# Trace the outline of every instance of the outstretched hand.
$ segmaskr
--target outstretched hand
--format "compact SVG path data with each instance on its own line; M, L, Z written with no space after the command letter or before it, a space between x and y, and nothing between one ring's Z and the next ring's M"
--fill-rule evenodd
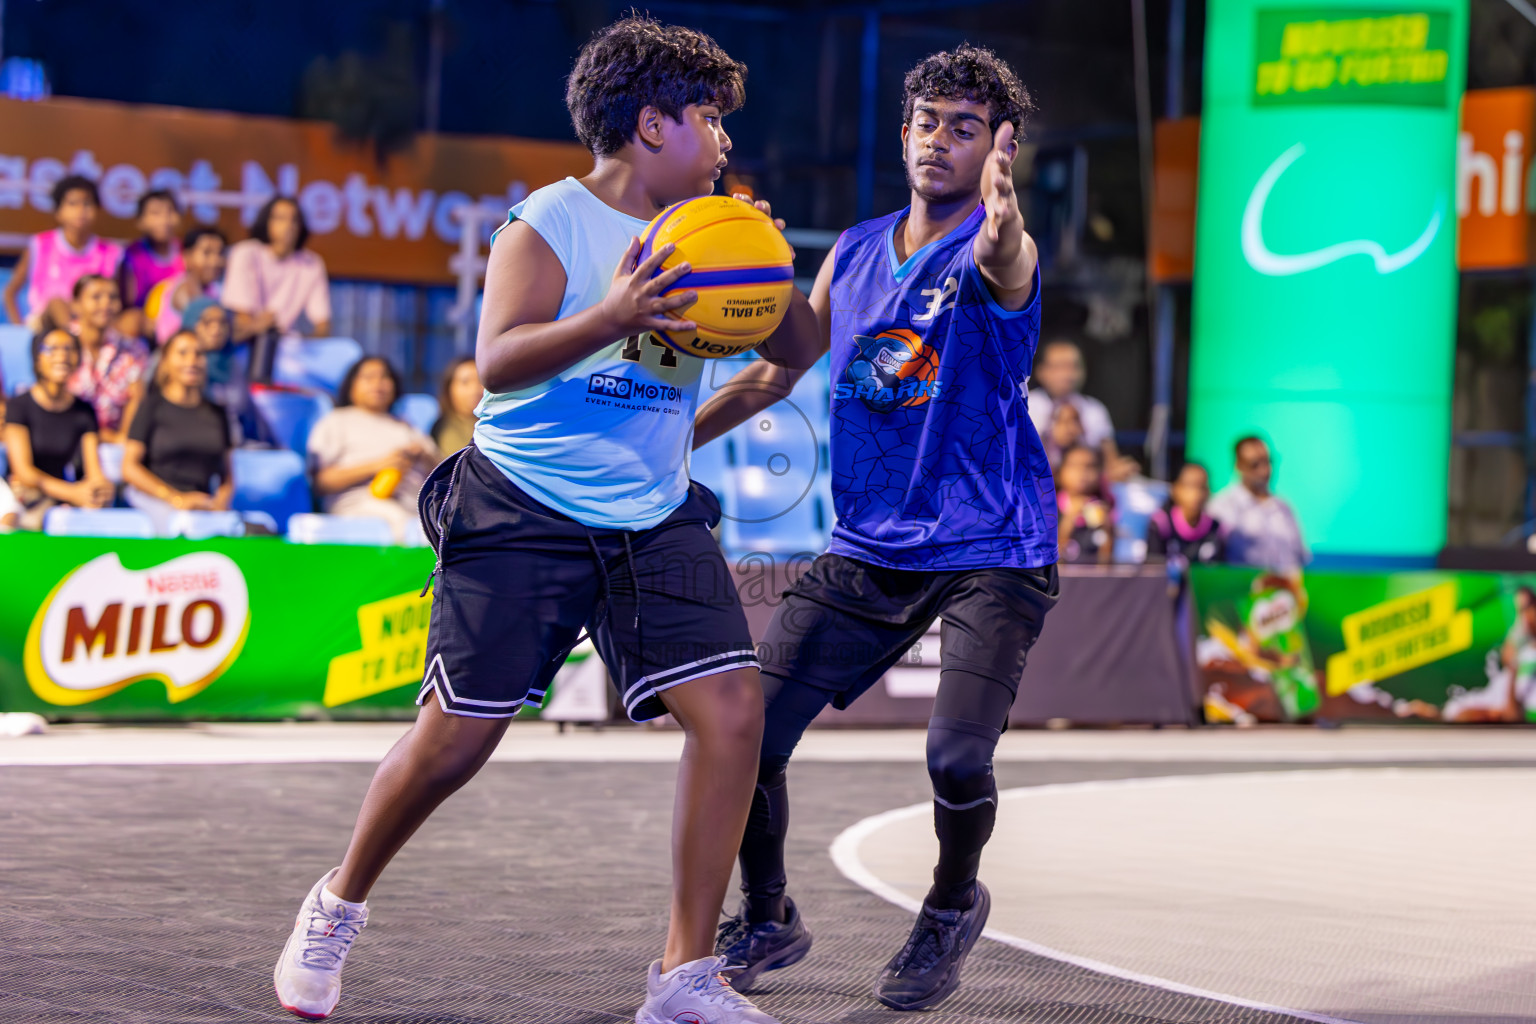
M1013 123L1004 121L995 134L994 144L982 176L982 193L986 214L986 236L991 243L1001 242L1004 225L1021 218L1013 182L1014 152L1011 148L1015 135Z

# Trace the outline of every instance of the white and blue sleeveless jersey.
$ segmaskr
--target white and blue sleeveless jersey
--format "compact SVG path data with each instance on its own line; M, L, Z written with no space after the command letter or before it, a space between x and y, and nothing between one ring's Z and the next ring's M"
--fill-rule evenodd
M474 443L501 472L536 500L592 528L639 530L657 525L686 500L689 483L687 468L702 361L669 350L647 335L621 339L538 385L507 393L486 393L478 407ZM609 291L614 270L632 238L643 233L647 222L610 208L574 178L568 178L535 191L510 211L508 223L519 219L539 233L563 265L567 278L558 318L568 317L600 302Z
M986 215L980 206L961 225L898 262L893 239L908 210L855 225L838 239L831 290L832 484L836 516L830 552L897 569L936 571L988 567L1038 567L1057 562L1056 502L1050 466L1027 409L1027 381L1038 341L1040 320L1039 271L1029 305L1016 313L998 306L974 260L973 243Z

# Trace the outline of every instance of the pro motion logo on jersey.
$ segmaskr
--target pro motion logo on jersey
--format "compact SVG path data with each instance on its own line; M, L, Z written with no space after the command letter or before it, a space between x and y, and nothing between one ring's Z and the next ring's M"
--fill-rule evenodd
M888 413L899 407L919 406L940 394L943 384L938 375L938 353L914 331L904 328L894 328L872 336L856 335L853 340L859 352L849 362L840 381L834 386L834 401L857 399L873 412Z

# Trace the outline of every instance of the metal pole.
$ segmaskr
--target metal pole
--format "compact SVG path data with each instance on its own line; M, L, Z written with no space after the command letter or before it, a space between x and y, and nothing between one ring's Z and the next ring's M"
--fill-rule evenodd
M878 69L880 37L880 17L878 9L871 7L864 10L861 44L859 147L857 162L857 219L862 220L872 217L875 174L875 153L877 138Z
M1148 433L1149 471L1154 478L1167 479L1170 472L1168 442L1171 427L1177 293L1172 285L1163 285L1157 288L1152 367L1152 407ZM1186 0L1171 0L1167 28L1167 65L1165 75L1165 116L1172 120L1183 116L1183 96Z
M429 10L430 26L428 60L424 106L424 126L427 133L435 133L439 130L441 101L444 36L445 0L431 0Z
M1153 189L1153 135L1145 0L1131 0L1132 27L1139 158L1144 231L1149 244L1151 236ZM1159 463L1166 467L1166 409L1159 409L1154 395L1154 404L1149 424L1147 445L1154 474ZM1159 331L1155 322L1161 320L1157 307L1157 297L1148 272L1144 276L1147 308L1155 365ZM1154 390L1157 375L1154 371Z

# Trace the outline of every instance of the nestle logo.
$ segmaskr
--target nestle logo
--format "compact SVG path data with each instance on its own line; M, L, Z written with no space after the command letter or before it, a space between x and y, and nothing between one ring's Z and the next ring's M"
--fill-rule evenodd
M671 386L630 380L626 378L597 373L589 375L588 386L588 393L621 399L678 401L681 396L679 389Z

